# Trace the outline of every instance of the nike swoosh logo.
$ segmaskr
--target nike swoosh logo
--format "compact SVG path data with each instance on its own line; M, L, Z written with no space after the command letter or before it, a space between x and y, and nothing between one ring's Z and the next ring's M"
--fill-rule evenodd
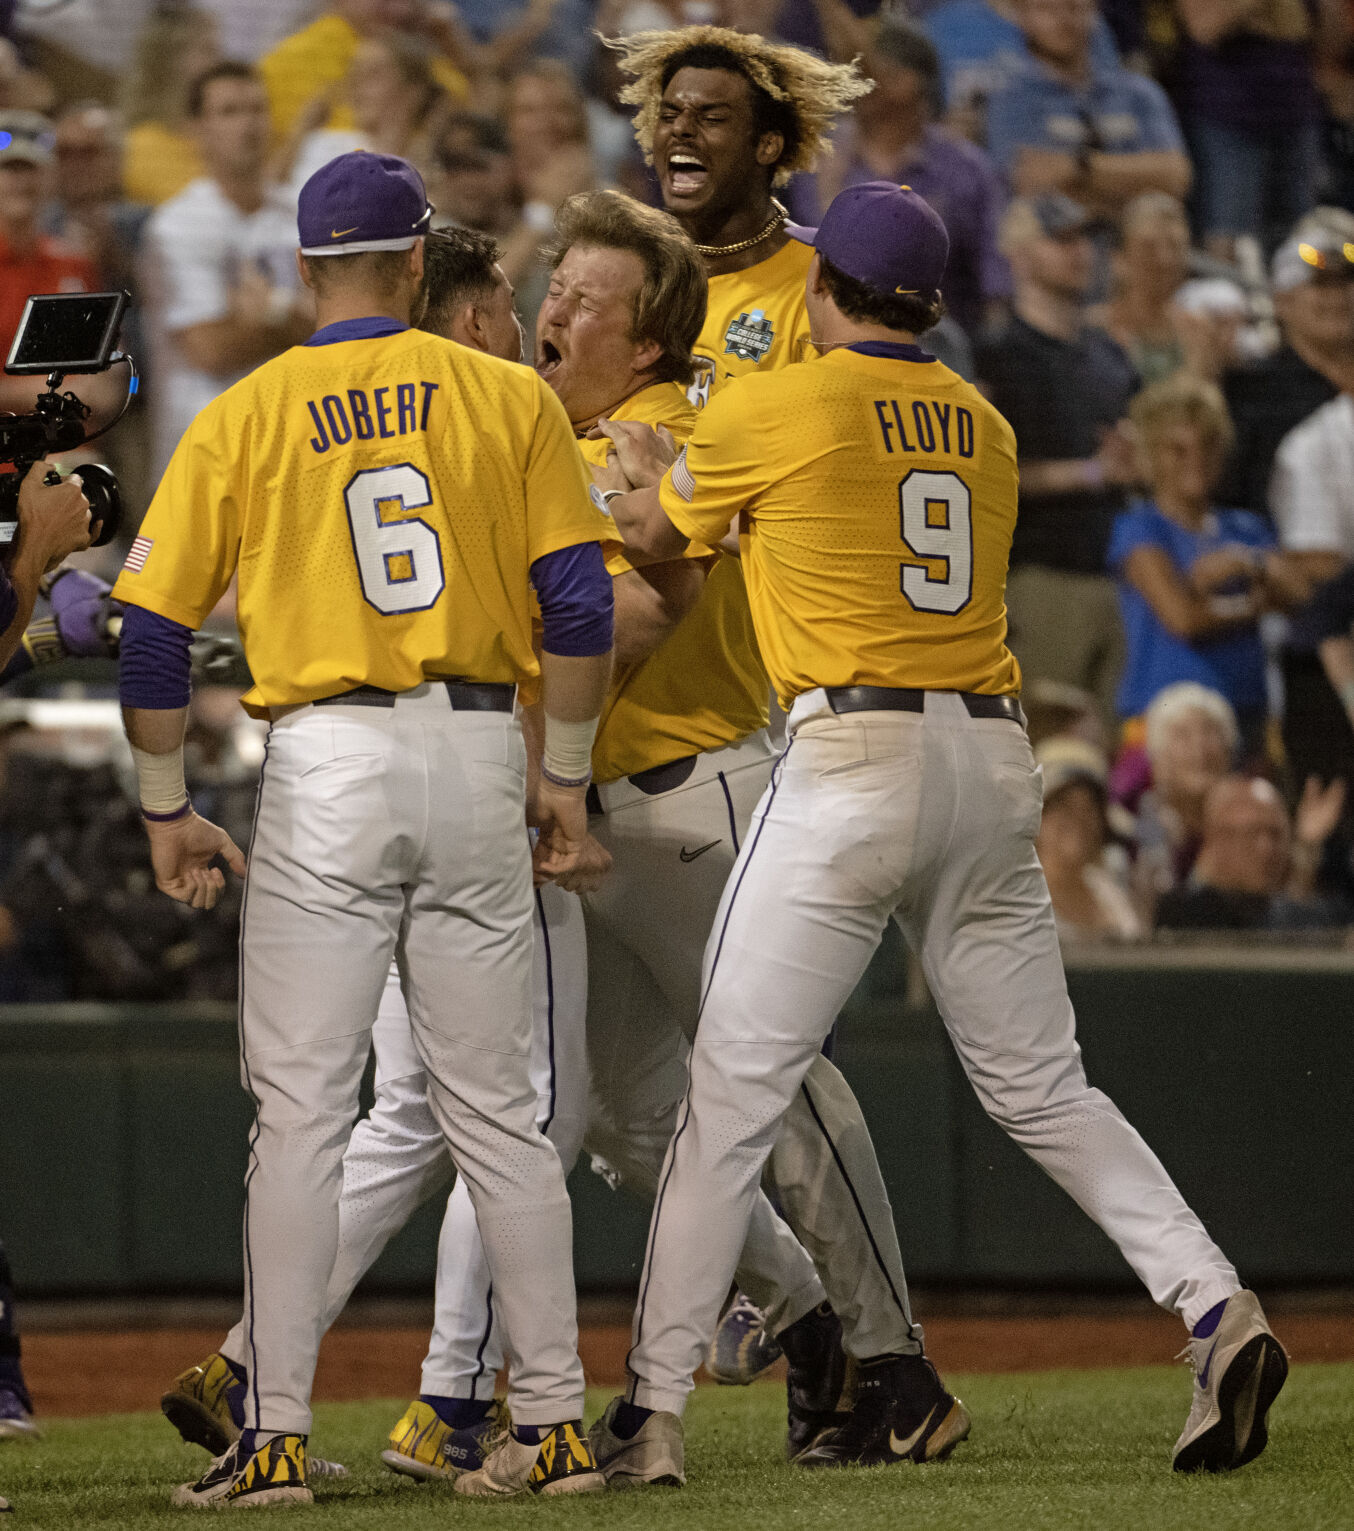
M1211 1366L1217 1347L1216 1339L1210 1349L1207 1360L1199 1372L1197 1377L1198 1385L1202 1388L1207 1388Z
M337 230L331 230L331 238L337 238L342 237L348 233L355 232L361 226L355 226L341 231Z
M683 846L679 852L680 860L684 863L690 863L721 842L718 838L690 852Z
M916 1446L922 1438L935 1412L935 1405L913 1433L904 1441L900 1441L896 1433L890 1431L889 1442L890 1448L894 1454L900 1457L908 1455Z

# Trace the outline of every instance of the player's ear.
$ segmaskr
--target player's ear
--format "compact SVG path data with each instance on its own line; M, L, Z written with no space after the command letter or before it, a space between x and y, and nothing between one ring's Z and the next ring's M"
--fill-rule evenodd
M659 342L647 342L635 350L632 363L633 369L636 374L645 373L657 364L664 354L664 347Z
M758 164L765 167L774 166L780 159L784 151L785 142L782 133L769 131L760 135L755 152L755 159Z
M807 276L807 291L816 296L820 296L826 293L826 286L822 274L821 258L819 253L815 250Z
M313 289L314 285L310 272L309 262L298 247L295 253L295 261L300 280L305 287Z
M417 283L422 283L424 275L424 242L423 238L418 238L410 249L409 254L409 268L412 279Z

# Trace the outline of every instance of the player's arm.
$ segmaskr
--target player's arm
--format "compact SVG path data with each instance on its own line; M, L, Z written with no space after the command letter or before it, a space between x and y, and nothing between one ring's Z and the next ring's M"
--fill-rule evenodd
M656 651L694 607L704 587L710 566L709 560L686 558L626 570L613 576L615 649L615 663L620 666L637 663Z
M245 875L245 858L226 832L195 814L184 780L183 742L190 696L190 629L140 607L128 604L124 615L120 654L120 687L124 724L136 769L140 806L149 837L157 887L172 898L196 908L212 908L224 886L224 873L213 863L219 855L236 875Z
M32 614L41 581L48 568L71 553L89 546L90 530L89 505L76 474L53 486L43 482L50 465L39 461L29 471L19 489L17 542L7 568L0 566L0 670L9 664L21 643Z

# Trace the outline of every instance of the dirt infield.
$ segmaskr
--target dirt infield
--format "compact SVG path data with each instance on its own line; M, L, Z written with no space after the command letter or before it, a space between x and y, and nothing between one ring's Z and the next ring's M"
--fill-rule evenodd
M1010 1372L1168 1364L1184 1340L1178 1322L1156 1311L1073 1313L939 1315L926 1322L927 1350L946 1372ZM213 1351L222 1338L221 1328L175 1327L28 1333L24 1339L24 1362L37 1407L41 1415L74 1416L151 1409L174 1374ZM339 1401L414 1395L429 1331L422 1323L380 1327L353 1325L336 1328L324 1342L315 1389L316 1400ZM1324 1302L1317 1305L1269 1305L1273 1325L1296 1362L1354 1360L1354 1304ZM621 1381L629 1329L617 1313L608 1321L585 1323L580 1341L588 1383L604 1387Z

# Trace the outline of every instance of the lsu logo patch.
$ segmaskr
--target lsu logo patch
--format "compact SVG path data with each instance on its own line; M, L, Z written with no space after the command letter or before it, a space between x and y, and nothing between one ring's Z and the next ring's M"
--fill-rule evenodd
M725 336L725 354L731 354L740 359L759 364L769 352L774 342L775 335L774 326L761 308L742 313L730 323Z

